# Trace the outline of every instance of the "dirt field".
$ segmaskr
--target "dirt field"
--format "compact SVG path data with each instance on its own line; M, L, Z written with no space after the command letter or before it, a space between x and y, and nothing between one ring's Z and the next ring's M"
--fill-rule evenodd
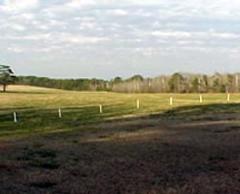
M90 125L82 126L75 130L67 132L56 131L50 134L35 136L17 140L0 141L0 194L7 194L88 194L96 193L103 194L191 194L213 194L240 194L240 114L215 113L196 116L190 119L182 118L165 118L159 115L142 118L135 118L109 122L104 122L98 125Z

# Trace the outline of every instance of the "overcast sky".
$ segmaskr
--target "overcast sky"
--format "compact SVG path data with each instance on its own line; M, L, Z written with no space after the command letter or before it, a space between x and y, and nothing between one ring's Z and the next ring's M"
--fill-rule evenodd
M137 73L146 76L154 76L162 74L167 74L179 71L184 72L202 72L207 73L240 71L240 0L125 0L0 0L0 63L11 65L17 74L70 78L87 77L94 77L107 79L117 76L127 77Z

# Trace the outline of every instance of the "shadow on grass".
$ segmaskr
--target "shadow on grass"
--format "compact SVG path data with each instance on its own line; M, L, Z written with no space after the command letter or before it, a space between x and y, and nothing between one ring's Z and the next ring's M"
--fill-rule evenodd
M121 118L112 120L112 122L124 120L124 121L139 120L143 119L142 120L151 118L168 119L176 119L176 120L180 119L189 120L194 119L192 120L202 119L206 119L210 118L212 120L216 119L217 120L218 120L217 115L226 115L232 116L232 114L240 114L240 103L229 103L225 104L219 103L220 104L216 104L196 105L190 105L184 106L174 107L170 109L152 113L146 114L142 116L136 114L136 116L132 117ZM106 117L105 120L107 119Z
M184 124L185 118L201 118L210 116L214 119L218 115L240 113L240 104L213 104L207 105L176 107L169 110L144 116L136 116L135 118L119 119L112 120L113 125L109 131L101 130L95 130L96 134L89 133L85 136L81 136L82 133L65 132L33 139L27 142L25 149L18 147L12 152L6 154L18 155L19 164L23 164L29 167L23 166L19 175L18 170L11 172L12 163L2 163L3 174L0 178L1 185L0 190L7 194L13 183L19 194L31 189L31 193L38 194L42 193L42 189L49 193L71 193L75 194L90 193L136 193L163 194L168 193L181 194L204 193L239 193L240 186L239 182L240 170L239 172L240 153L239 148L240 144L239 133L225 134L207 133L203 131L197 132L191 128L187 132L166 134L162 133L151 135L147 138L148 134L133 140L126 137L122 140L110 137L119 132L126 132L134 126L118 127L114 122L121 121L136 121L135 133L144 128L147 132L145 120L156 118L165 119L170 122L174 119L180 119ZM63 119L59 121L56 110L42 110L38 112L34 110L27 110L22 112L21 121L15 125L16 128L33 130L37 127L50 127L51 131L61 127L76 127L90 123L97 124L107 122L109 115L100 115L95 106L88 109L78 109L72 113L69 108ZM108 139L112 141L85 141L93 135L99 139ZM119 109L105 109L114 115L119 114ZM122 115L132 111L127 106ZM33 144L37 142L41 142L41 146ZM4 176L11 178L11 182L6 178ZM37 120L40 115L42 120ZM10 127L8 122L5 127ZM22 181L18 182L20 177Z
M188 106L174 107L172 109L160 111L155 113L142 114L141 110L137 110L132 107L127 106L121 106L117 107L113 105L104 107L104 114L99 114L99 108L95 106L89 107L75 108L67 107L62 110L62 118L59 118L58 109L40 109L32 107L28 108L8 109L0 109L0 136L5 136L17 134L23 134L39 132L51 132L55 130L73 129L90 124L96 124L109 122L111 123L125 121L130 121L139 120L139 127L141 124L141 120L152 118L165 119L169 120L173 119L194 120L199 120L208 118L212 120L222 119L215 116L218 114L231 114L240 113L240 104L228 104L219 104L197 105ZM13 111L17 111L18 123L13 123Z
M176 117L194 116L192 117L199 116L205 116L209 114L219 113L228 114L236 113L240 113L240 105L239 103L235 103L231 104L230 103L226 104L222 104L216 104L198 105L190 105L178 107L166 111L160 114L161 115L164 117Z

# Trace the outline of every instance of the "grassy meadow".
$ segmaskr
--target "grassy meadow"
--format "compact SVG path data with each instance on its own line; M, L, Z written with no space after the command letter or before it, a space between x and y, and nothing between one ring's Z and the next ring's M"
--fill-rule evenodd
M238 106L235 104L229 105L226 94L202 94L204 103L200 103L200 99L199 94L127 94L104 92L80 92L59 90L25 86L10 86L7 93L0 93L0 138L27 134L42 133L46 133L58 130L71 130L85 124L104 122L108 120L121 119L131 117L151 115L160 114L164 117L168 117L172 116L176 113L180 116L193 116L196 114L202 114L207 111L213 112L226 111L238 111ZM235 103L240 102L240 94L231 94L231 103ZM13 122L13 112L17 113L18 124ZM173 97L173 106L170 105L170 97ZM140 109L137 108L137 102L138 98L140 102ZM61 108L62 118L59 118L59 108ZM102 105L103 112L101 115L99 105ZM228 102L228 106L224 105ZM213 106L217 104L219 106Z
M41 194L45 193L72 194L110 194L114 193L125 194L216 194L237 194L240 190L239 178L240 174L240 152L239 148L240 144L240 94L232 94L228 103L226 94L203 94L203 104L199 100L199 94L124 94L104 92L80 92L57 90L25 86L10 86L7 93L0 93L0 193L7 194ZM18 123L13 123L13 112L17 112ZM175 99L172 106L168 103L171 96ZM59 118L58 112L59 106L62 110L62 118ZM103 113L100 114L99 103L103 105ZM140 108L137 109L137 99L140 99Z

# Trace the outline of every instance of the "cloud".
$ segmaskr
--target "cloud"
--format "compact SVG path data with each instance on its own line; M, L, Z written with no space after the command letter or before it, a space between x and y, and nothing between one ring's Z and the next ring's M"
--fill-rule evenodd
M8 47L7 50L14 53L23 53L24 51L24 49L23 48L15 47L17 46L13 47Z
M207 31L191 31L193 32L187 31L175 31L173 30L169 31L163 30L153 31L145 32L147 31L138 32L139 34L139 36L153 36L159 38L167 39L171 38L178 39L194 39L198 40L209 39L209 40L214 39L231 40L235 40L240 39L240 35L238 33L224 32L219 32L212 29L211 29Z
M192 36L193 35L189 32L179 31L154 31L149 33L152 35L158 37L163 37L167 38L171 37L176 38L191 38Z
M62 33L64 34L60 34L57 38L57 41L61 43L61 42L63 43L80 44L97 44L97 43L105 41L109 41L109 38L103 37L86 36L80 35L75 35L67 33Z
M10 25L9 26L9 27L16 31L25 31L26 29L26 27L22 25L18 24L12 24Z
M37 34L25 35L21 36L9 35L1 37L0 39L17 41L29 41L33 43L33 46L38 44L35 43L43 44L46 43L50 45L55 45L53 46L60 45L69 44L73 46L73 45L80 44L78 45L91 44L96 44L102 42L109 41L110 39L106 37L90 36L85 36L80 34L62 33L35 33Z
M214 38L225 39L240 39L240 35L239 34L226 32L224 33L220 32L210 31L209 33L209 37L210 36Z
M127 16L129 14L126 10L120 9L111 9L113 10L109 10L108 12L110 15L119 16Z
M19 15L18 16L18 17L23 18L25 20L33 20L35 17L36 16L32 13L23 13Z
M63 55L84 69L84 64L75 59L83 58L91 64L98 64L101 58L105 60L106 55L110 56L108 62L114 66L116 64L127 64L131 62L133 57L136 64L149 64L148 60L151 60L151 64L158 66L160 61L167 60L163 62L168 66L174 62L179 63L179 58L183 59L183 63L187 63L186 58L195 58L201 55L198 60L204 64L209 59L204 57L206 53L209 58L219 55L232 53L233 56L239 55L240 29L239 25L240 15L240 0L232 0L229 4L229 0L140 0L4 0L0 1L0 46L1 56L9 56L10 61L14 59L16 53L29 53L24 57L33 61L37 58L41 57L40 53L45 53L46 66L55 63L55 60L62 62ZM170 58L160 58L164 55ZM17 60L17 66L21 60ZM232 61L228 61L230 65Z
M3 4L2 9L8 12L16 12L20 11L33 9L37 7L38 7L39 3L39 0L4 0Z
M9 23L5 22L7 23L2 23L0 29L0 30L3 29L4 29L10 32L13 31L17 32L21 32L26 30L26 27L23 25L16 23L12 23L14 22Z
M77 10L92 6L97 5L96 1L94 0L67 0L63 3L59 4L53 4L49 6L42 10L43 13L48 15L49 16L54 17L59 14L62 13L70 13Z
M93 0L73 0L71 1L66 3L65 6L71 7L74 8L80 8L86 6L91 6L96 5L96 2Z

